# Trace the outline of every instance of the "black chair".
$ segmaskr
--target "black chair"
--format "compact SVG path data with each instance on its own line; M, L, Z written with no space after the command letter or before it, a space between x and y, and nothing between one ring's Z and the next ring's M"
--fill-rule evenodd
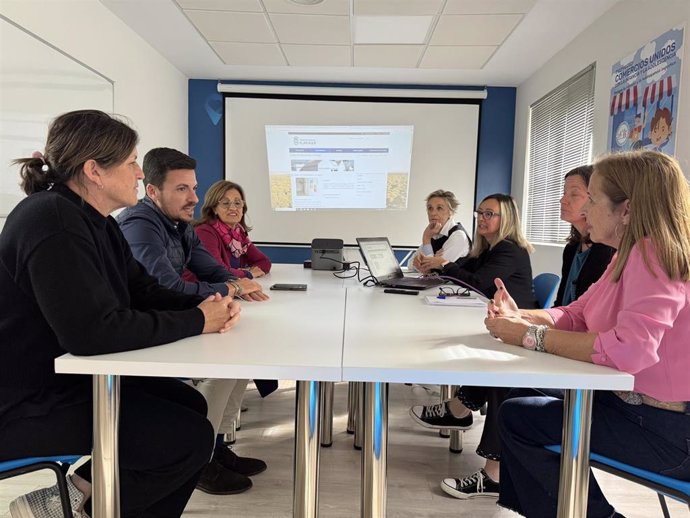
M52 470L56 476L64 518L73 518L73 514L71 509L66 477L69 466L77 462L84 455L63 455L65 456L45 457L33 457L0 462L0 480L6 479L46 469Z

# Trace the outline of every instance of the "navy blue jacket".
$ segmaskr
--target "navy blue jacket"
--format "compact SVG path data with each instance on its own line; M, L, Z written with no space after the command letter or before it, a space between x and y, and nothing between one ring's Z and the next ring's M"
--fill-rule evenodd
M209 253L199 239L191 225L183 222L174 222L161 212L149 197L144 197L138 204L123 211L116 218L134 256L146 269L154 277L164 286L179 292L207 297L216 293L226 296L229 292L226 282L236 278ZM186 282L182 277L185 268L195 274L200 282Z

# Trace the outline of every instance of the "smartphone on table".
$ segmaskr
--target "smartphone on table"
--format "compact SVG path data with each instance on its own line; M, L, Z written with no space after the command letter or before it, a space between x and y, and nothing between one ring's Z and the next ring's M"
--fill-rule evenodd
M278 283L270 286L270 290L293 291L307 291L307 284L285 283Z

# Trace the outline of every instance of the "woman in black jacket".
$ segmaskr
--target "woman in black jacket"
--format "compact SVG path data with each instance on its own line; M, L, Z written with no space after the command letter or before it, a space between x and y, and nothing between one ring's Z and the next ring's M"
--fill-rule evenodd
M217 295L208 299L174 292L159 285L134 258L111 212L137 203L137 184L144 176L136 160L137 134L128 125L100 111L86 110L62 114L50 125L44 155L36 151L31 158L19 159L23 190L28 194L8 216L0 240L0 461L39 456L90 454L92 446L92 384L89 376L61 375L54 372L54 359L66 353L92 355L144 348L199 334L231 329L239 319L239 305ZM145 379L126 377L121 384L120 444L119 455L122 517L180 517L204 466L208 463L213 447L213 428L206 418L206 402L195 390L174 379ZM57 486L24 494L9 504L11 516L61 516ZM89 461L67 479L74 518L90 514L91 470Z
M517 206L513 198L506 194L493 194L484 198L475 212L477 222L473 245L468 256L453 262L445 261L442 266L441 275L457 279L461 285L468 285L484 294L488 298L492 298L496 290L493 279L502 278L509 292L519 299L528 307L535 308L536 304L532 283L532 273L529 255L533 250L522 231Z
M473 248L467 258L443 264L442 275L457 279L463 285L468 285L491 299L497 290L493 281L497 278L503 278L506 286L510 285L520 300L532 309L537 307L532 285L532 271L529 257L532 247L523 235L517 205L511 196L504 194L493 194L484 199L475 212L477 223ZM444 479L441 486L444 491L460 499L480 497L498 497L498 478L500 454L500 443L496 419L499 406L507 398L510 388L462 386L453 400L436 405L416 406L410 409L410 416L421 425L429 428L463 430L471 428L473 420L472 412L487 404L487 413L481 439L476 451L478 455L486 459L485 467L477 472L462 479Z

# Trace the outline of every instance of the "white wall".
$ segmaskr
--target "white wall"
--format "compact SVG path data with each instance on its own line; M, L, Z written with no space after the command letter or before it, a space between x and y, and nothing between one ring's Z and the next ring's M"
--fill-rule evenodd
M593 152L595 157L606 151L611 81L611 68L613 64L645 43L673 27L683 23L687 24L684 39L690 37L690 0L622 0L597 20L541 68L519 86L517 92L512 192L521 207L523 206L524 177L530 105L592 63L596 62L595 95L593 130ZM676 154L686 175L690 175L690 67L686 63L682 70L681 88L675 146ZM546 271L560 273L562 247L556 246L537 246L532 261L534 275ZM683 48L688 51L689 45L686 40Z
M31 32L114 81L114 109L116 113L127 117L140 136L139 153L140 160L151 147L166 146L186 151L188 146L187 78L97 0L3 0L0 4L0 13ZM21 52L20 48L11 52ZM3 223L0 219L0 229Z

